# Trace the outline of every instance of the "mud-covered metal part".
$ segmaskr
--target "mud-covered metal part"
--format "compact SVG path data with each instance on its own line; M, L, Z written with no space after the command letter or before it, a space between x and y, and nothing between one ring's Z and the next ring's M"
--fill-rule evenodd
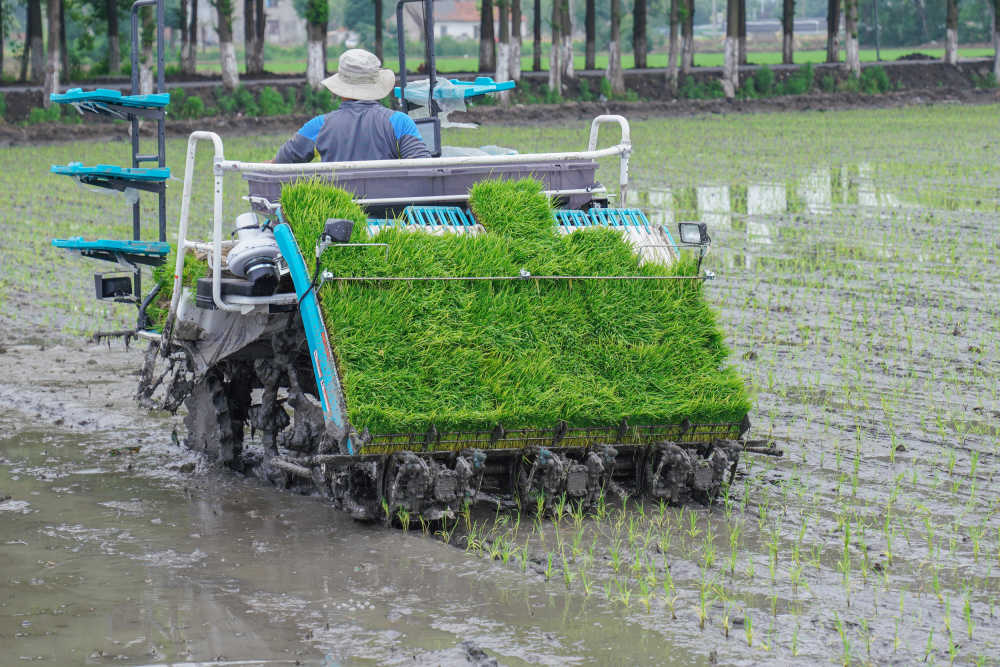
M195 374L192 369L186 349L178 347L165 357L159 354L159 341L152 341L146 351L142 367L139 374L139 381L135 397L139 405L147 409L164 410L173 413L183 404L195 386Z
M642 473L642 489L649 497L677 504L693 498L710 504L717 495L723 484L731 481L738 463L741 447L737 440L716 440L695 448L684 448L673 442L658 443L646 452Z
M712 502L727 479L731 481L746 442L715 435L745 429L746 425L701 425L685 421L672 426L631 425L624 419L614 427L576 428L562 422L549 429L506 429L499 424L484 432L446 433L431 425L423 433L375 436L328 422L318 401L307 346L298 319L280 316L282 327L269 324L258 329L265 332L250 348L234 351L199 375L199 347L205 339L197 322L187 319L178 328L169 354L163 356L152 343L141 377L139 396L161 408L176 408L182 400L188 409L186 445L229 467L299 493L322 495L359 520L400 523L404 517L432 521L455 515L466 503L484 502L550 512L564 499L574 505L591 506L609 493L623 497L637 494L671 503ZM347 454L346 441L349 436L360 454ZM675 439L648 440L654 434L666 434ZM465 441L482 443L482 447L458 447Z
M243 442L244 408L240 403L242 392L237 389L238 380L232 377L228 382L222 371L213 369L195 384L185 402L188 412L184 422L187 429L186 446L224 464L232 465L238 461Z

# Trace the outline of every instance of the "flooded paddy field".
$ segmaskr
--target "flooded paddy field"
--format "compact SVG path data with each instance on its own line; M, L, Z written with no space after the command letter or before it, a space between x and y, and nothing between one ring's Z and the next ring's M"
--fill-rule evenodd
M547 517L486 512L458 518L456 524L395 530L359 525L315 499L294 496L208 466L175 443L184 436L179 417L145 414L130 402L139 352L86 343L83 334L130 325L131 311L91 299L93 263L54 253L51 236L124 237L131 226L121 197L96 195L46 173L49 163L119 163L127 144L82 143L3 151L0 221L0 528L0 662L155 664L190 661L300 661L313 664L414 663L681 664L783 662L996 664L1000 648L1000 266L1000 108L939 106L904 110L696 117L634 123L633 188L627 198L657 221L707 221L715 244L704 266L718 276L704 288L717 309L736 363L754 391L753 437L776 439L785 457L745 456L733 485L713 507L676 508L610 499L587 512L554 504ZM587 128L505 127L446 133L447 144L507 144L525 151L582 149ZM227 158L267 159L284 137L226 138ZM194 203L202 233L209 233L209 158L201 155L206 179ZM227 214L242 212L245 185L227 180ZM182 176L184 141L167 145L175 176ZM170 200L170 234L175 233L180 182Z

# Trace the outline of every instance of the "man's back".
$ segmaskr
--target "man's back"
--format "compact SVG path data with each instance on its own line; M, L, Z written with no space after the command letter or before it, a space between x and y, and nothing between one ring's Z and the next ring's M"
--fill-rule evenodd
M331 162L431 157L429 152L412 120L406 114L389 110L376 101L345 100L337 110L314 118L308 122L287 142L279 149L274 161L278 163L296 163L312 161L315 152L319 152L321 162Z

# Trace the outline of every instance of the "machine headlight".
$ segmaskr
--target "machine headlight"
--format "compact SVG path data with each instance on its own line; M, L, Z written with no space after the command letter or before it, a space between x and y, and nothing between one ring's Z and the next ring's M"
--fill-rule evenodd
M686 222L678 223L679 235L682 243L688 245L706 245L710 243L710 236L709 236L706 223Z

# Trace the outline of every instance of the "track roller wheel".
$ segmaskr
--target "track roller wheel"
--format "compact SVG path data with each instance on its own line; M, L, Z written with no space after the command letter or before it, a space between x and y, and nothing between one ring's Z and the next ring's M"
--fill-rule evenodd
M690 453L673 442L660 442L649 449L642 466L641 490L649 497L655 500L665 499L673 505L682 501L689 488L688 479L695 471L695 464Z

